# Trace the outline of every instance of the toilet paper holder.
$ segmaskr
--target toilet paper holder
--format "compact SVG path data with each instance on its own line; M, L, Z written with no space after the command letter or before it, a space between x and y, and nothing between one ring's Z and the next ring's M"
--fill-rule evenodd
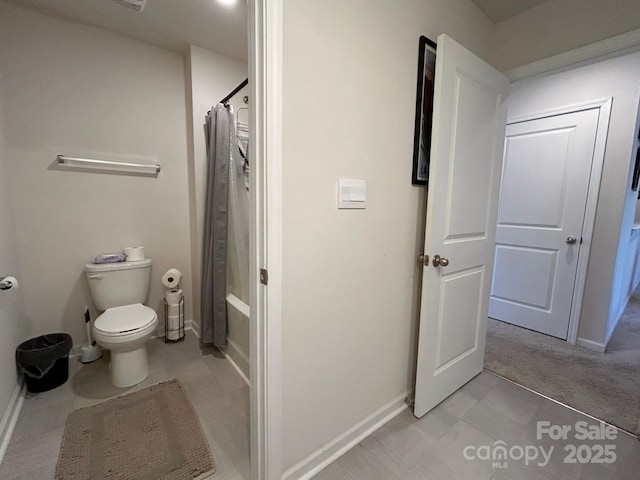
M0 277L0 290L9 290L13 288L14 284L11 277Z

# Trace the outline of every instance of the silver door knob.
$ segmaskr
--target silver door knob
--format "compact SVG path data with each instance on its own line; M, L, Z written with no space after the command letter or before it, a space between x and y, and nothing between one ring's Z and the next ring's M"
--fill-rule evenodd
M438 266L445 267L449 265L449 261L447 258L441 257L438 255L434 255L433 258L432 263L433 261L433 266Z
M566 240L566 243L572 245L577 243L577 239L575 237L569 236L568 236Z

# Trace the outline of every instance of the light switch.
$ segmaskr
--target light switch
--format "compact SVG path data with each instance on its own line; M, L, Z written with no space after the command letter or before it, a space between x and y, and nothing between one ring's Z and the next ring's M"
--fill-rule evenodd
M342 178L338 180L338 209L365 209L367 201L367 184L365 180L351 179L344 179Z

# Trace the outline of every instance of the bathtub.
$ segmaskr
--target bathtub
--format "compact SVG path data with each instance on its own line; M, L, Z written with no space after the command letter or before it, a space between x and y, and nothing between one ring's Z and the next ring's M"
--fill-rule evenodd
M249 384L249 362L250 342L249 327L250 307L239 298L231 293L226 296L227 308L227 346L223 349L229 360L237 369L247 384Z

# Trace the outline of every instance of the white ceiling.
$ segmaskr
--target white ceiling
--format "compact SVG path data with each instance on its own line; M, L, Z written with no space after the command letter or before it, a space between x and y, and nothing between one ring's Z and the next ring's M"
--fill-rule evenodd
M192 44L212 50L233 58L244 60L248 59L247 20L248 14L246 0L237 0L234 6L225 6L214 0L147 0L146 6L141 13L119 5L110 0L6 0L10 3L51 15L98 27L179 52L184 52Z
M147 0L146 6L141 13L122 6L110 0L5 0L5 1L47 14L98 27L179 52L185 52L190 44L213 50L233 58L244 60L248 59L247 22L247 0L236 0L235 5L226 6L215 0ZM495 23L516 15L542 3L547 0L471 0Z
M521 13L537 5L545 2L547 0L472 0L487 16L491 20L496 23Z

